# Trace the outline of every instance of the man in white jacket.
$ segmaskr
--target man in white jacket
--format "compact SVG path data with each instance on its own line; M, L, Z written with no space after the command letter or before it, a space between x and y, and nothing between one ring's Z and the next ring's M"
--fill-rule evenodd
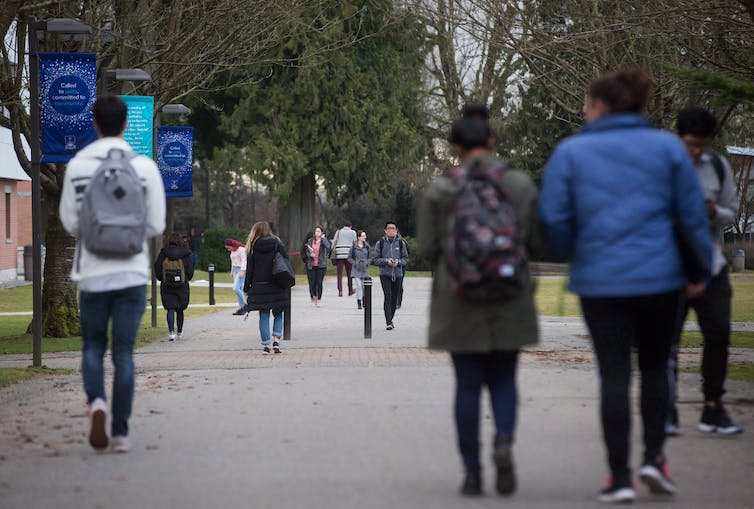
M107 408L104 381L103 359L108 343L108 322L112 321L112 358L114 366L111 431L113 452L127 452L130 448L128 422L131 412L134 389L133 347L145 306L150 263L147 238L161 235L165 228L165 194L162 180L154 162L145 156L136 156L130 161L143 185L146 210L146 237L141 252L127 258L104 258L89 252L79 239L76 246L71 279L79 285L81 332L83 341L82 372L91 423L89 442L95 449L105 449L110 441L106 430ZM84 148L69 162L65 176L59 210L61 222L68 233L78 238L79 216L83 195L92 176L112 148L119 148L126 152L133 152L123 136L126 125L127 107L117 96L107 95L97 99L94 108L94 123L99 139Z

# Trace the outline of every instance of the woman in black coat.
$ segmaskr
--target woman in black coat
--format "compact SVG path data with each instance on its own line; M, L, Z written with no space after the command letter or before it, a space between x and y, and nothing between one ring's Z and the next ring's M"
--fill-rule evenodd
M187 244L180 234L172 233L167 239L166 244L161 250L153 266L155 276L161 282L160 287L161 298L163 306L167 311L167 322L169 330L169 341L177 339L174 326L175 317L177 313L177 338L181 340L184 320L184 311L188 306L190 298L189 280L193 277L194 269L192 258L192 253ZM173 271L166 277L166 268ZM180 265L179 260L183 263L183 271L179 269Z
M277 252L288 259L287 253L279 238L273 235L268 222L257 222L252 227L246 244L247 260L247 268L244 289L248 296L246 310L259 310L259 327L264 355L270 353L270 342L275 353L281 353L279 342L283 329L283 318L282 314L288 302L287 290L278 285L273 278L272 272L274 259ZM269 321L270 310L273 315L273 329L271 335Z

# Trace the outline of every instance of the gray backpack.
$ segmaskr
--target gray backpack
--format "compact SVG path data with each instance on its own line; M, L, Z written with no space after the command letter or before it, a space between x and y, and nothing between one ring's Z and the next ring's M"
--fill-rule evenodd
M99 257L108 258L127 258L142 251L146 235L146 203L143 186L131 163L135 155L115 148L110 150L94 173L84 193L79 218L79 238L88 251Z

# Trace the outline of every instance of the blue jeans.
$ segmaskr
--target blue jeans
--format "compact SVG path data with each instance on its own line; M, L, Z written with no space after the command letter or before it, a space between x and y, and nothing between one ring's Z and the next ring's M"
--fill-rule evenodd
M244 277L240 277L240 267L232 267L233 285L233 290L237 296L239 308L245 308L245 300L244 296L243 289L245 278L245 271L244 273Z
M505 436L512 440L516 421L517 391L515 379L518 355L518 351L495 351L487 353L451 353L456 377L455 417L458 436L458 444L465 467L476 467L480 465L479 454L479 429L480 395L483 384L488 387L495 423L496 435Z
M128 420L131 413L134 390L134 376L133 349L140 323L146 304L146 286L138 286L119 290L104 292L80 292L80 315L83 344L81 371L88 403L99 397L106 401L103 360L108 344L108 322L111 321L112 339L111 345L114 374L112 401L112 420L111 435L128 436Z
M271 343L271 339L269 321L270 310L259 310L259 328L262 341L261 341L263 345L268 345ZM283 320L282 311L273 314L273 328L272 335L278 338L282 338Z

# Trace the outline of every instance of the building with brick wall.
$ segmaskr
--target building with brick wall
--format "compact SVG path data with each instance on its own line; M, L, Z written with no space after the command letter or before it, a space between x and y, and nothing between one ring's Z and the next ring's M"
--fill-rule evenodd
M23 246L32 243L31 217L32 207L30 179L20 165L14 149L10 130L0 127L0 282L17 279L19 273L23 271Z

